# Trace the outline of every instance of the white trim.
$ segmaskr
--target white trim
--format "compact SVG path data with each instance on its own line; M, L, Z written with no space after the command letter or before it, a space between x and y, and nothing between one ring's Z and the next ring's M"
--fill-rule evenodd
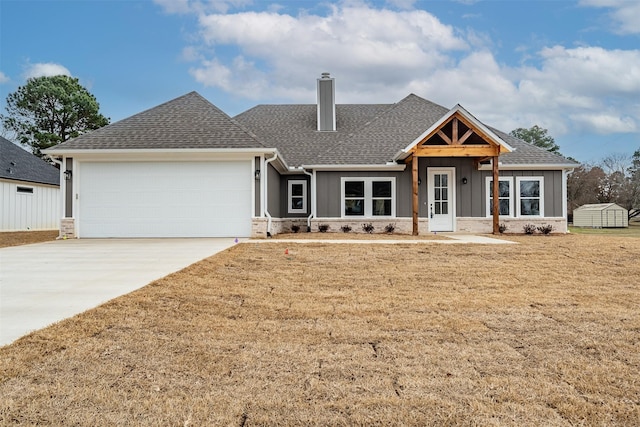
M42 153L53 156L59 156L64 154L71 155L91 155L96 154L100 155L107 154L136 154L143 153L147 154L160 153L168 153L172 154L181 153L231 153L252 154L256 155L263 154L271 154L278 150L275 148L147 148L143 149L131 148L103 149L94 148L80 149L69 149L52 147L48 149L42 150Z
M289 180L287 187L288 188L287 195L288 213L302 213L307 214L307 180L295 179L297 180ZM292 190L293 185L302 185L302 195L297 197L302 197L302 208L298 209L293 208L292 201L293 197Z
M568 191L567 187L568 175L574 171L572 170L564 170L562 173L562 214L563 218L567 219L568 223ZM566 232L568 229L563 230Z
M397 198L396 191L396 181L395 177L341 177L341 218L345 219L374 218L396 218L396 202ZM364 193L363 197L364 203L364 215L345 215L345 182L359 182L364 182ZM373 215L373 201L374 199L372 193L373 182L391 182L391 215L387 216L377 215Z
M406 147L398 152L394 158L394 160L405 158L416 145L423 141L426 136L432 133L448 121L454 114L458 113L473 124L477 128L487 135L492 141L505 149L500 152L512 152L516 150L478 120L459 104L457 104L424 132Z
M572 164L504 164L500 161L499 163L500 170L568 170L568 169L572 170L578 167L580 165ZM478 168L479 171L486 170L492 170L492 166L490 162L489 164L481 164Z
M519 218L535 218L544 217L544 176L517 176L515 181L516 187L516 216ZM520 192L520 185L521 181L539 181L539 215L522 215L521 210L521 202L522 198Z
M499 181L504 181L509 182L509 215L500 215L500 218L511 218L515 217L515 209L514 202L515 198L514 189L513 177L509 176L499 176ZM491 187L491 183L493 180L493 176L486 176L485 179L485 193L486 217L492 217L492 205L490 201L492 197Z
M404 171L406 168L406 164L402 164L392 163L393 164L379 165L381 164L367 165L302 165L301 168L306 169L311 169L321 171L390 171Z

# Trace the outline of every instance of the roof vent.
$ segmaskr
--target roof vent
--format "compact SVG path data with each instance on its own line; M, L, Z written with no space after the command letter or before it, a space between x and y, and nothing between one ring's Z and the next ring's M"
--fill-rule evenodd
M336 118L335 95L335 79L331 77L329 72L323 72L317 82L317 131L336 131Z

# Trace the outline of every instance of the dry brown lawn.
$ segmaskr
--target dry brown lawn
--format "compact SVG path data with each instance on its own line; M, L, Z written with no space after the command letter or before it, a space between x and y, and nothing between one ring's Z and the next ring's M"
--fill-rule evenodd
M433 242L415 245L351 245L276 243L244 243L155 282L138 291L23 338L0 350L0 424L197 426L212 425L510 425L514 426L637 425L640 418L640 238L571 235L508 237L519 245L443 245Z
M8 232L0 232L0 248L14 246L45 242L55 240L59 235L59 231L55 230L47 230L45 231L30 231Z

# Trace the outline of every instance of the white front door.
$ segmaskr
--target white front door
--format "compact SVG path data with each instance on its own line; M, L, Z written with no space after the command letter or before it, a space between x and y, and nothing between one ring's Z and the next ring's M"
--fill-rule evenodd
M455 209L455 168L427 168L428 186L428 203L429 231L454 231Z

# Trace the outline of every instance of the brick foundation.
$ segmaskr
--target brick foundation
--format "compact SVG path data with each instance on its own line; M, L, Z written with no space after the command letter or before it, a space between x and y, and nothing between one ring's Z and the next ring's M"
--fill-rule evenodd
M75 222L74 218L62 218L60 225L60 233L59 238L64 239L76 238L75 231Z

